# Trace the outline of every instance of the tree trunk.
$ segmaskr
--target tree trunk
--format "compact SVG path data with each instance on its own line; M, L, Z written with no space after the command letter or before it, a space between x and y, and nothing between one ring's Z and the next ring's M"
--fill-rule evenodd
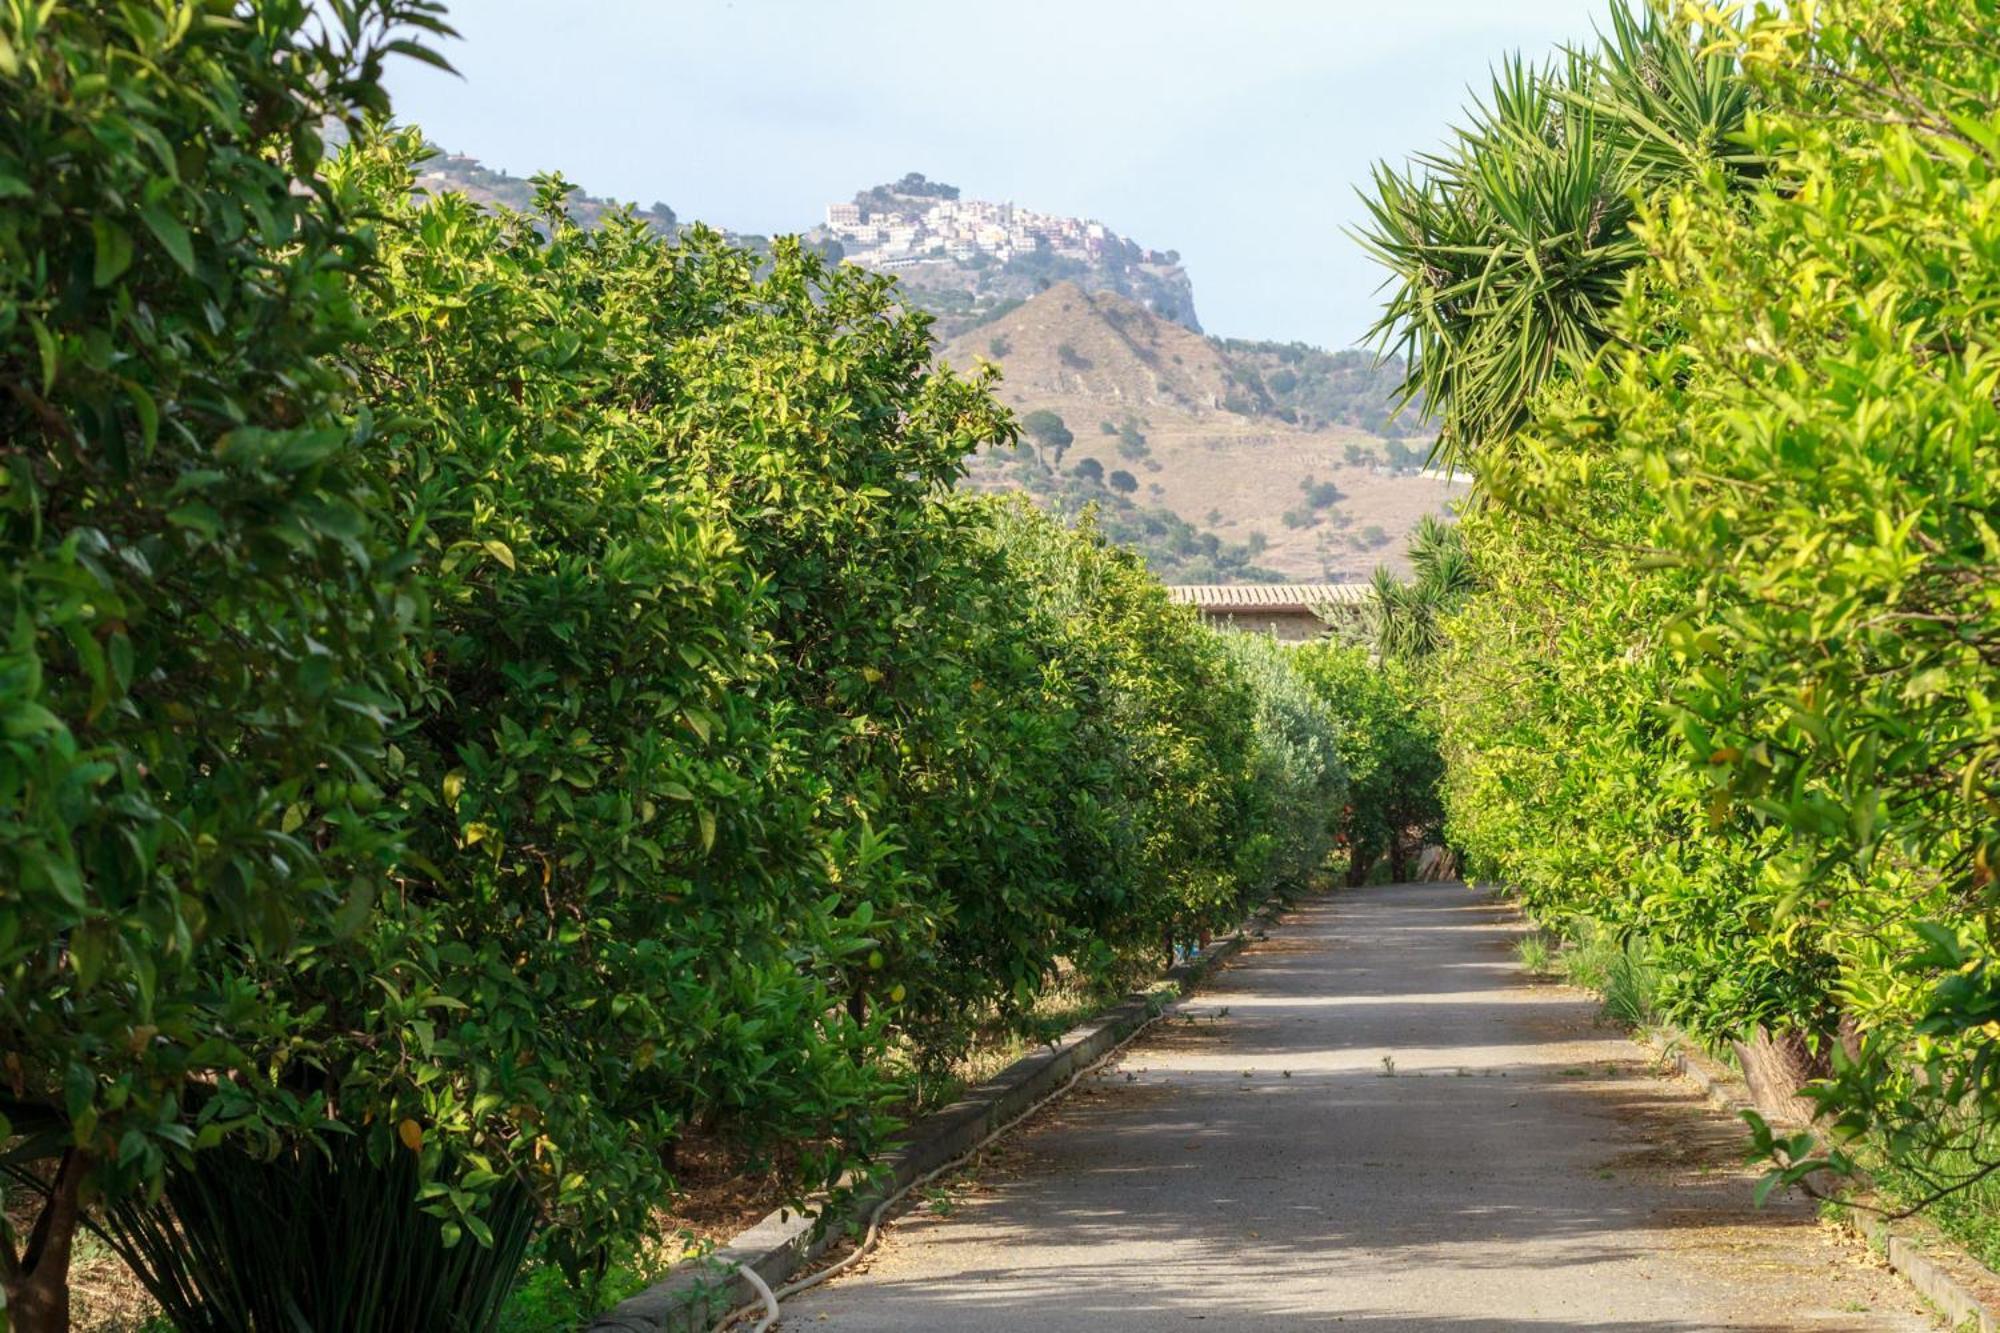
M1831 1066L1826 1056L1812 1053L1803 1033L1790 1029L1774 1035L1759 1025L1746 1040L1732 1042L1757 1110L1774 1123L1803 1126L1811 1123L1817 1109L1812 1101L1798 1094L1805 1083L1825 1075Z
M1407 849L1401 831L1391 834L1388 849L1392 882L1401 883L1408 881L1407 865Z
M6 1247L0 1247L0 1281L4 1281L12 1333L69 1333L69 1275L73 1238L81 1217L80 1189L89 1165L86 1155L74 1148L63 1151L53 1185L18 1260Z

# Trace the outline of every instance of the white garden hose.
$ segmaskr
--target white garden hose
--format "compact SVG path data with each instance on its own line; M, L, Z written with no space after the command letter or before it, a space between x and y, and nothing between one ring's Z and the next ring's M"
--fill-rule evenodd
M910 1181L877 1204L871 1212L864 1238L852 1251L838 1261L803 1278L792 1281L773 1292L759 1275L746 1264L738 1264L738 1271L759 1295L757 1302L735 1309L716 1326L714 1333L723 1333L739 1320L762 1307L764 1317L747 1333L767 1333L780 1321L779 1301L808 1289L844 1271L868 1253L879 1240L882 1220L889 1208L914 1189L959 1166L985 1149L988 1145L1073 1087L1082 1078L1105 1064L1167 1012L1165 1008L1148 1017L1091 1064L1073 1073L1066 1081L962 1153L934 1169Z
M780 1317L778 1299L761 1275L746 1264L738 1264L739 1273L753 1288L764 1311L764 1316L751 1333L764 1333L775 1325ZM731 1314L730 1319L735 1319L740 1311ZM742 1309L746 1311L756 1307L747 1306Z

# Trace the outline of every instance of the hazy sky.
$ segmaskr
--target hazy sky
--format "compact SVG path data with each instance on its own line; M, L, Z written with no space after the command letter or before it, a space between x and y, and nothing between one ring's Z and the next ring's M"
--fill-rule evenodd
M459 79L404 62L392 76L398 114L444 145L520 175L557 168L584 188L748 232L798 231L821 219L824 204L915 169L981 197L1100 220L1148 247L1179 249L1193 281L1198 313L1210 333L1345 345L1361 337L1374 315L1379 272L1342 229L1358 223L1369 163L1433 146L1498 55L1517 49L1539 57L1560 41L1588 39L1603 0L939 0L456 0L451 17L463 37L447 49Z

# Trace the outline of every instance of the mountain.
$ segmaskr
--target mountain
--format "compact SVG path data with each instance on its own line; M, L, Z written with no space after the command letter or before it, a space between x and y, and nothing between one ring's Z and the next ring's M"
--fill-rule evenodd
M1199 333L1191 283L1175 252L1147 249L1096 220L1044 213L1007 202L963 199L958 188L912 172L896 182L857 192L852 201L827 204L825 222L805 234L810 241L863 267L896 274L911 302L938 317L940 335L950 337L998 317L1056 283L1067 281L1089 291L1112 291Z
M1367 353L1328 353L1291 344L1241 343L1206 337L1118 295L1060 282L1007 313L943 343L940 358L964 371L992 361L1003 373L996 392L1023 420L1023 444L975 458L967 484L983 489L1021 489L1067 510L1095 500L1109 533L1140 548L1161 577L1180 582L1287 579L1343 581L1365 578L1377 564L1399 565L1404 538L1424 514L1443 512L1466 488L1424 471L1427 440L1403 438L1404 425L1384 423L1397 366L1376 367Z
M913 173L827 207L827 222L800 234L825 255L894 274L906 302L935 316L941 359L964 370L990 360L1003 370L998 392L1028 427L1022 446L975 457L966 484L979 489L1017 489L1071 513L1094 502L1106 534L1141 551L1159 576L1175 582L1355 580L1382 563L1400 565L1405 537L1423 514L1443 511L1465 489L1423 473L1427 439L1389 409L1401 369L1357 350L1329 352L1302 344L1211 338L1200 332L1190 281L1175 252L1150 250L1098 222L963 197L955 187ZM429 192L456 191L485 204L524 208L532 204L534 184L465 155L440 152L424 164L417 186ZM569 206L588 225L620 204L576 189ZM638 211L656 230L672 238L681 222L667 204ZM732 241L761 251L766 238L726 233Z
M532 180L489 167L469 155L439 151L421 164L416 181L417 190L432 194L455 192L483 205L526 210L532 206L536 189ZM594 226L604 214L622 206L619 201L592 196L579 188L573 189L568 200L573 215L585 226ZM673 209L663 202L655 202L648 208L634 210L660 234L671 237L678 228L678 219Z

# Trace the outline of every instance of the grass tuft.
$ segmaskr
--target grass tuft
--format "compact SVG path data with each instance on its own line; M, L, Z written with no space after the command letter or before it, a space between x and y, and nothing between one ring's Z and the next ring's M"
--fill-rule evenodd
M1615 931L1600 922L1580 918L1575 924L1572 936L1552 961L1554 969L1569 984L1595 991L1602 997L1605 1017L1629 1029L1647 1028L1658 1023L1659 974L1650 945L1637 934L1621 941Z
M1538 978L1551 975L1553 954L1549 937L1539 929L1519 938L1515 947L1515 955L1522 968Z

